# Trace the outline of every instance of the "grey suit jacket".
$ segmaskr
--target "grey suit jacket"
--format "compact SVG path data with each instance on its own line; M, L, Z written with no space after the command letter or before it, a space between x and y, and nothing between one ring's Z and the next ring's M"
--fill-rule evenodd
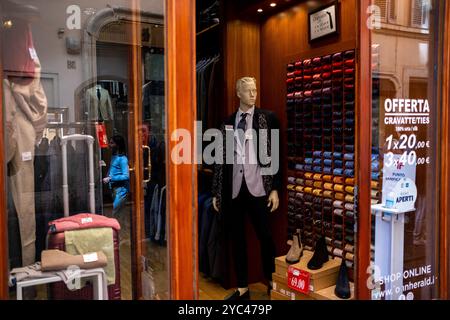
M102 88L100 90L101 95L100 100L98 99L96 86L87 90L85 94L85 101L88 114L88 119L96 121L100 119L101 114L101 119L106 120L114 120L114 115L112 107L111 99L109 93L106 89Z

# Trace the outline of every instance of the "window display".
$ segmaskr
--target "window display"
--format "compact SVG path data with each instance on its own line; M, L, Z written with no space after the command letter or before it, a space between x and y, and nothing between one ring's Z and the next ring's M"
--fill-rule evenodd
M82 290L71 290L67 276L53 282L55 275L41 274L38 282L35 278L10 281L9 293L12 299L91 299L99 297L98 287L93 286L102 274L85 276L89 262L100 262L101 252L108 258L104 270L109 290L99 296L113 300L142 297L145 286L148 299L168 297L168 283L165 169L165 133L164 90L165 66L163 1L95 1L89 5L64 2L0 0L0 27L2 79L2 105L5 115L6 188L7 205L3 209L7 214L6 226L1 226L7 235L9 248L1 258L12 279L23 269L46 273L49 253L53 265L59 266L58 274L65 274L65 261L87 260L77 266L82 268ZM148 237L143 233L147 220L152 220L153 227ZM151 185L159 185L160 193L153 199ZM76 230L56 230L56 226L74 225ZM104 225L102 218L114 220L115 225ZM150 207L157 208L149 216ZM55 253L54 249L62 251L64 255ZM61 221L72 217L79 220Z

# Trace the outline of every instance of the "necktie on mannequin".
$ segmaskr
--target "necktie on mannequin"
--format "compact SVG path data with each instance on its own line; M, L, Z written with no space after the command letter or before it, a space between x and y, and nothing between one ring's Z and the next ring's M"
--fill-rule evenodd
M97 87L98 106L98 113L99 119L97 119L101 122L103 122L103 118L100 106L101 100L101 94L100 87Z
M242 113L241 116L241 118L238 124L238 129L242 130L243 131L238 131L238 136L240 141L243 146L244 144L245 133L247 125L246 119L248 115L248 113Z

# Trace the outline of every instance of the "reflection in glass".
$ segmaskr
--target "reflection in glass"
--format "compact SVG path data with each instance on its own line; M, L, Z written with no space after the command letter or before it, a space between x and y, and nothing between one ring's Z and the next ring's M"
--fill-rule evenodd
M116 219L120 225L118 236L112 235L120 255L108 260L108 268L113 264L116 276L114 283L108 283L109 299L130 299L134 298L161 299L169 298L165 198L165 177L164 46L163 1L69 1L39 0L35 1L1 0L0 5L3 78L6 158L7 166L9 263L10 269L32 265L41 260L42 251L50 248L53 236L48 236L50 222L63 217L67 207L70 217L87 212ZM50 284L48 290L43 286L27 288L24 292L25 299L92 299L92 288L88 286L77 292L71 292L62 286ZM89 156L87 139L73 139L67 143L67 161L60 145L66 136L93 137L93 157ZM67 189L63 174L63 167L67 163ZM97 241L86 239L81 242L89 249L88 243ZM136 122L142 130L135 134ZM95 203L95 213L91 208L92 199ZM11 298L15 298L15 291L11 288Z
M372 30L372 67L373 93L372 100L373 132L372 177L372 243L371 247L372 267L375 280L371 298L378 300L394 300L403 299L412 300L431 299L436 297L438 268L436 243L438 235L436 227L436 190L434 184L436 177L434 169L437 165L438 125L436 121L439 111L435 96L440 92L434 82L438 75L435 70L438 27L439 7L438 1L396 1L390 0L386 8L386 1L373 1L374 5L379 6L382 17L381 27Z

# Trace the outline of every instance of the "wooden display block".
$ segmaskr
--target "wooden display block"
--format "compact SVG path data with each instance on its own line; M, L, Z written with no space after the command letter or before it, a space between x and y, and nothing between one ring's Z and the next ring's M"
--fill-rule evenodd
M311 270L307 268L307 264L312 257L314 252L304 250L303 255L299 263L292 265L294 267L309 273L310 275L310 287L312 292L316 292L321 290L332 286L336 284L337 279L341 261L340 259L331 259L323 265L322 269L316 270ZM287 272L289 265L285 260L285 256L275 258L275 274L283 278L287 279ZM285 283L288 281L285 279Z
M284 295L273 290L271 290L271 296L270 294L271 300L281 300L286 301L291 300L291 297Z
M339 298L334 294L335 288L335 284L334 286L326 288L314 293L313 291L310 296L317 300L345 300ZM354 292L354 283L350 283L351 296L349 300L353 300L355 299Z
M273 291L286 297L290 300L344 300L337 297L334 292L336 285L331 286L320 290L316 292L311 292L307 295L296 291L292 289L287 286L287 278L284 278L274 272L272 275L273 283ZM351 298L347 300L355 300L354 291L354 283L350 282Z

